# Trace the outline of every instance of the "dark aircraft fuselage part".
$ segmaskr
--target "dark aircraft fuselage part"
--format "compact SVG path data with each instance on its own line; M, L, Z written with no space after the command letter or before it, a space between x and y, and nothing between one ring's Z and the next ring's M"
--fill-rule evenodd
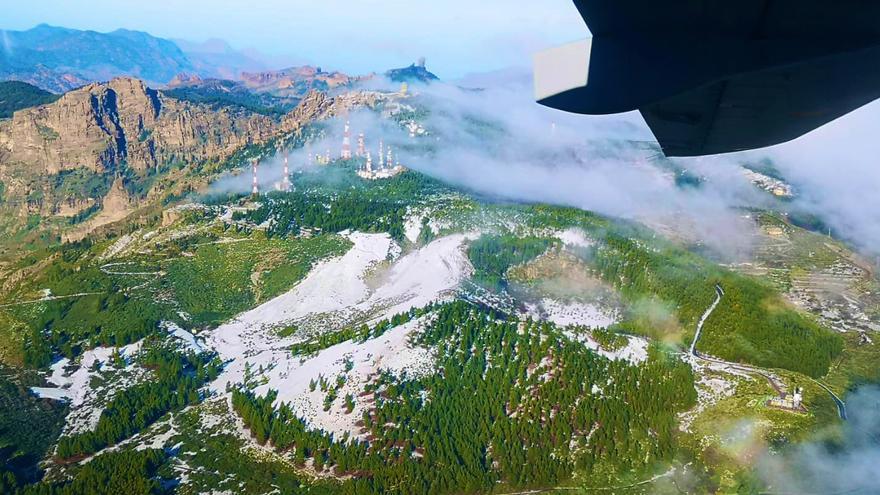
M697 156L758 148L789 141L880 97L880 1L854 0L575 0L575 4L592 32L593 38L538 54L535 61L535 96L542 105L582 114L608 114L640 110L667 156Z

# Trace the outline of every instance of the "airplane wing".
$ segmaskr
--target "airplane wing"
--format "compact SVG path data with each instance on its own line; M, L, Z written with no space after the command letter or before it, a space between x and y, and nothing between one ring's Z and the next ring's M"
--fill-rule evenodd
M536 55L536 99L546 106L583 114L604 114L639 110L668 156L695 156L763 147L793 139L880 97L880 0L577 0L573 1L593 35L590 41ZM576 45L583 54L573 55Z
M759 148L793 140L880 97L880 49L873 48L779 68L735 75L639 108L641 113L667 156L698 156Z

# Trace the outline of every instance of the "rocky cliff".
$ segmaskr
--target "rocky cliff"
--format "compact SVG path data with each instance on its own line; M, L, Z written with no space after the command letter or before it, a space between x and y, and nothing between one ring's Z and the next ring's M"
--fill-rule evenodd
M253 73L244 72L239 75L243 84L253 91L262 92L268 92L281 95L301 96L312 90L326 91L349 85L362 79L360 78L352 77L340 72L325 72L320 67L303 66L274 71L268 71Z
M276 132L276 125L269 117L225 110L213 111L204 107L163 97L136 79L120 78L105 84L92 84L64 95L55 103L16 112L11 120L0 124L0 145L5 153L0 160L50 174L72 169L87 168L99 173L123 164L139 173L173 160L189 162L221 157L250 142L262 142Z
M71 217L98 204L103 206L98 216L115 221L137 206L139 200L151 201L150 188L158 187L158 176L166 177L168 171L183 167L198 172L202 164L222 161L247 145L265 144L274 138L294 133L310 122L335 116L359 106L376 107L389 96L373 92L354 92L332 97L314 91L306 95L292 111L280 118L274 118L237 107L213 108L207 105L174 99L150 88L137 79L118 78L106 83L89 85L67 93L53 103L17 111L10 120L0 120L0 181L6 206L17 205L22 212ZM126 197L126 190L137 191L140 197ZM107 210L111 205L115 211L111 216ZM160 187L169 187L166 179Z

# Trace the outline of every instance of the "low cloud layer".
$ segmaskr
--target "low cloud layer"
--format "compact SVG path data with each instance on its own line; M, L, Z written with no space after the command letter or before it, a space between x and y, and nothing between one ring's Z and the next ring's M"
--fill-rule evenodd
M823 443L809 443L798 446L783 455L765 455L756 465L759 475L770 485L769 493L834 494L871 494L880 493L880 477L876 474L880 463L880 386L865 386L852 393L847 399L848 421L843 425L844 437L842 443L829 444Z
M413 138L394 121L366 111L350 114L352 147L357 147L357 136L362 131L376 162L379 140L392 147L403 165L482 194L510 200L568 205L612 216L638 220L670 236L706 245L728 259L747 257L754 239L755 225L746 218L743 208L770 206L772 198L746 181L740 165L770 156L796 187L799 196L794 206L820 215L857 246L870 253L880 244L880 173L873 169L874 157L880 156L880 142L870 138L871 117L880 107L867 108L795 142L762 151L700 158L666 160L660 155L654 138L638 113L609 116L574 115L542 107L533 101L528 71L510 70L468 77L456 84L437 84L414 88L418 96L410 102L430 110L420 118L429 135ZM342 134L342 120L328 122L322 136L310 143L309 153L338 157ZM261 183L268 185L281 179L280 157L260 163ZM673 170L677 168L706 179L699 188L677 186ZM250 190L250 173L218 184L222 188ZM304 149L291 150L290 169L303 168L308 162Z
M862 250L874 255L880 254L880 141L877 137L878 125L880 118L880 102L874 102L797 140L767 150L765 154L775 160L780 170L795 183L801 193L799 203L806 209L825 217L835 230Z
M659 163L661 157L651 134L637 113L616 116L588 117L564 113L537 105L532 99L530 79L514 71L482 76L474 81L488 89L470 90L450 85L434 85L421 91L431 111L424 124L436 142L437 153L411 157L407 165L447 181L479 192L513 200L541 202L573 206L613 216L639 220L658 228L670 227L687 240L704 242L725 255L736 256L751 247L753 228L733 206L761 204L763 196L745 180L734 161L726 160ZM684 166L697 175L710 178L701 188L677 187L671 167Z

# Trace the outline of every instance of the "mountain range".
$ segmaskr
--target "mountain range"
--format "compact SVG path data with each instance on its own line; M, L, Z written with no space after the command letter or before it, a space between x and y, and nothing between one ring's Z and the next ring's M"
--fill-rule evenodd
M69 29L42 24L25 31L4 31L5 49L0 54L0 78L21 80L53 92L63 92L93 81L105 81L121 75L133 76L152 82L166 82L180 72L194 71L196 67L187 55L174 42L141 32L121 29L107 33Z
M204 79L240 81L250 90L257 92L269 92L282 97L300 97L312 89L329 90L357 82L372 76L358 77L307 65L271 71L256 55L236 50L223 40L213 39L200 43L177 39L173 40L157 37L145 32L121 29L105 33L88 30L79 30L41 24L31 29L22 31L3 31L4 43L0 55L0 80L14 80L26 82L53 93L61 93L95 82L105 82L116 77L136 77L155 87L193 85ZM389 70L385 75L393 81L413 81L428 82L439 79L420 63L403 68Z
M116 78L106 83L92 83L67 93L51 103L16 110L11 119L0 120L0 190L9 222L35 214L45 218L69 219L70 225L61 230L77 232L64 234L65 239L77 238L98 227L124 218L140 206L154 204L168 194L176 194L202 175L206 177L225 167L226 162L243 153L259 153L260 149L299 134L304 126L354 107L375 105L373 92L352 92L339 99L313 90L283 112L265 114L237 103L214 99L209 103L186 93L165 92L150 88L140 79ZM181 173L192 175L188 180Z

